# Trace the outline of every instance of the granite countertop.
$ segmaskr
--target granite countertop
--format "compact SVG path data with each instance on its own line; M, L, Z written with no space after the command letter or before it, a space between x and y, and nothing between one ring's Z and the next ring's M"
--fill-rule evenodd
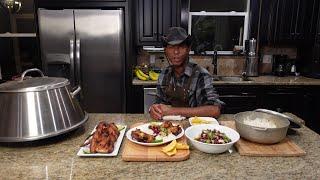
M90 114L88 122L82 127L72 132L56 137L39 141L20 144L0 143L0 179L103 179L146 179L150 178L163 179L226 179L320 179L320 136L305 126L298 130L298 134L289 136L293 141L306 151L307 155L300 157L255 157L241 156L235 151L230 154L229 152L216 155L203 153L191 147L190 159L180 162L126 162L121 160L122 145L118 157L90 158L81 158L76 155L80 145L98 122L102 120L115 121L121 120L128 125L149 119L149 115L137 114ZM221 115L220 120L232 120L232 115Z
M284 77L270 76L259 76L257 77L248 77L253 81L240 81L236 82L226 81L214 81L215 86L216 85L300 85L312 85L310 86L316 85L320 85L320 79L309 78L301 76L288 76ZM139 80L135 77L132 82L133 85L151 86L156 85L157 85L157 81L145 81Z

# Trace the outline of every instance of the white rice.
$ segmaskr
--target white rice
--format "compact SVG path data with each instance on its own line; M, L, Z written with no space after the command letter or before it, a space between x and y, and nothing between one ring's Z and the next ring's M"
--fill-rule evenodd
M247 119L244 120L243 123L248 125L257 127L266 128L276 128L276 124L272 121L267 119L261 118L256 118L252 120L252 119L247 118Z

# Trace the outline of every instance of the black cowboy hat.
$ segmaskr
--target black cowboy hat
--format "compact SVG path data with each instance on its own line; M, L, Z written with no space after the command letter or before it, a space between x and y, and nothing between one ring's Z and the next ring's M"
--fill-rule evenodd
M165 46L169 44L170 45L177 45L182 43L186 43L188 46L191 45L191 36L187 34L186 30L184 28L178 27L171 27L168 31L167 36L163 36L162 39L164 47Z

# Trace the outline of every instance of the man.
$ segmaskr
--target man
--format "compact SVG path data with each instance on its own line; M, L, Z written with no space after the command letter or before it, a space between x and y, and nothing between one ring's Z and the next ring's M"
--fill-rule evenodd
M182 27L173 27L170 28L166 37L163 37L163 43L165 54L170 65L165 69L161 73L158 80L156 103L151 106L149 110L150 116L154 119L160 120L164 115L179 115L187 117L196 116L205 116L218 117L220 113L221 102L213 87L213 81L212 77L207 70L190 61L189 60L189 53L191 46L191 38Z

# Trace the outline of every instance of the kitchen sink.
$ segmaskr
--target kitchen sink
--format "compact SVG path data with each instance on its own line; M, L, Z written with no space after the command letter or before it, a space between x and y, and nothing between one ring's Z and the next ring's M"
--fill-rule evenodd
M252 79L250 79L246 77L246 78L239 76L218 76L213 79L216 81L224 81L233 82L248 81L252 81Z

